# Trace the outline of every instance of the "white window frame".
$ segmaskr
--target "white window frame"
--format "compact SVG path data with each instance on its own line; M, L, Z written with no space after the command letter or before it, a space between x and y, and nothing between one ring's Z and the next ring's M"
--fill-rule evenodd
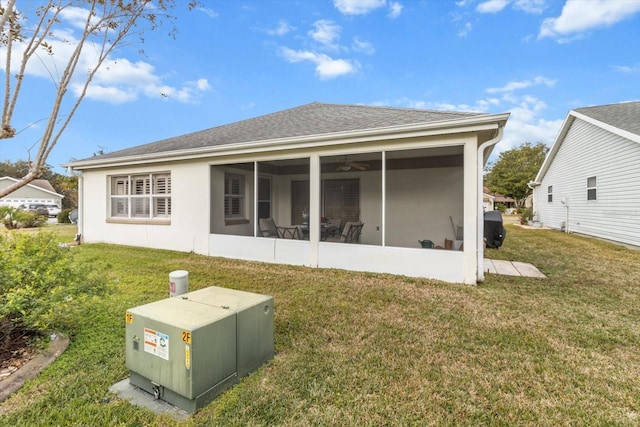
M548 203L552 203L553 201L553 186L551 185L550 184L547 188L547 201Z
M587 178L587 201L597 201L597 178L596 176L592 176Z
M108 195L109 193L108 216L109 220L132 222L144 221L165 222L171 218L171 172L152 172L150 173L141 173L114 175L108 177Z

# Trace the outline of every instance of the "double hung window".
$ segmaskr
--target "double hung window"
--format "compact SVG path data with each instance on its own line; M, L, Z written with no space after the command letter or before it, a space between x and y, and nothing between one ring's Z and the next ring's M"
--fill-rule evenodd
M591 201L592 200L597 200L597 181L595 176L591 177L587 177L587 200Z
M170 218L171 212L171 173L149 173L145 174L119 175L110 177L110 218L149 219L163 219Z

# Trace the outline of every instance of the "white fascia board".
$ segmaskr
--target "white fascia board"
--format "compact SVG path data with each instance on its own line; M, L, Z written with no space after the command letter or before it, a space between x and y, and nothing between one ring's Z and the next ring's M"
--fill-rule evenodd
M510 114L508 113L476 117L460 120L422 124L405 125L348 132L284 138L254 142L246 142L193 149L179 150L124 157L71 162L62 166L80 170L102 168L112 166L122 166L155 163L162 161L190 160L220 155L226 156L296 149L316 148L328 145L337 145L387 140L473 132L496 129L504 125Z

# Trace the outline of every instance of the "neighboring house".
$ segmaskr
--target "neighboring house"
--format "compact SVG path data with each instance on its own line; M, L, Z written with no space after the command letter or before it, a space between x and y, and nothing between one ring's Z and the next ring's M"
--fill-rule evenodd
M0 199L0 205L19 207L31 204L40 204L49 205L54 204L61 208L64 195L57 193L49 181L42 179L37 179L24 186L4 197ZM0 180L0 189L6 188L18 181L18 179L3 176Z
M534 182L529 184L533 189L534 219L548 227L612 240L618 242L640 246L640 101L609 105L580 108L570 111Z
M497 193L490 193L488 187L484 187L483 192L484 210L487 211L496 210L497 205L501 204L506 208L505 213L510 214L514 213L516 209L516 201L514 198Z
M315 103L66 164L81 173L78 229L86 242L102 242L186 251L213 256L286 264L399 274L471 284L483 279L482 169L494 146L500 139L509 114L484 114ZM262 237L259 219L273 218L277 226L298 226L291 235L305 240ZM458 231L463 232L462 250L422 249L419 240L429 239L442 248ZM342 242L339 237L348 222L364 223L357 244ZM335 236L327 236L327 226L335 227L338 221L341 225Z

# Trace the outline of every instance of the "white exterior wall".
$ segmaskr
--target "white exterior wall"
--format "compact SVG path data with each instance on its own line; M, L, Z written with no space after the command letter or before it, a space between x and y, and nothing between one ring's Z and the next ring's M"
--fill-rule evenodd
M84 189L91 189L82 192L80 201L82 214L81 232L84 241L94 243L98 242L127 245L208 254L209 206L209 186L205 184L209 182L209 165L201 162L178 163L111 169L107 172L102 170L85 170L82 175ZM170 225L111 222L106 222L109 215L108 195L109 175L161 172L171 171L172 190L172 219Z
M576 118L572 124L539 186L534 189L534 210L538 221L549 227L559 229L567 222L569 231L640 246L640 145L599 127ZM587 178L594 176L597 180L597 200L587 201ZM547 190L549 185L553 186L553 202L547 203Z
M213 193L222 193L223 168L213 167L210 159L113 168L107 171L87 169L83 172L83 188L80 207L82 219L80 232L85 242L100 242L189 252L247 260L397 274L430 278L459 283L475 284L477 280L477 227L479 199L482 195L478 193L477 140L474 134L448 138L447 145L464 145L464 167L405 170L410 179L400 177L399 171L388 171L386 180L387 214L382 213L382 174L378 171L356 174L361 180L361 219L365 224L360 245L318 242L319 233L311 231L311 241L298 241L252 237L255 224L240 224L241 231L213 232L216 223L223 221L223 205L211 202ZM172 211L170 225L109 221L108 188L110 175L149 173L171 172L171 187ZM437 231L424 235L419 229L397 236L387 236L386 246L382 246L383 220L387 220L387 230L393 230L402 220L402 215L428 215ZM454 222L464 226L464 251L454 251L422 249L417 240L427 238L442 246L445 239L454 237L449 215L454 215ZM272 198L280 200L289 200L291 177L273 177ZM408 182L424 184L437 191L435 200L424 200L411 196ZM281 202L273 218L290 218L290 206ZM402 146L395 144L394 149L411 149L429 147L425 141L413 141ZM394 242L402 246L406 242L415 243L415 248L393 247ZM246 185L253 186L253 174L248 172ZM319 164L309 172L319 177ZM246 209L253 210L253 201L247 201ZM442 146L443 139L430 141ZM319 162L317 155L311 155L312 161Z

